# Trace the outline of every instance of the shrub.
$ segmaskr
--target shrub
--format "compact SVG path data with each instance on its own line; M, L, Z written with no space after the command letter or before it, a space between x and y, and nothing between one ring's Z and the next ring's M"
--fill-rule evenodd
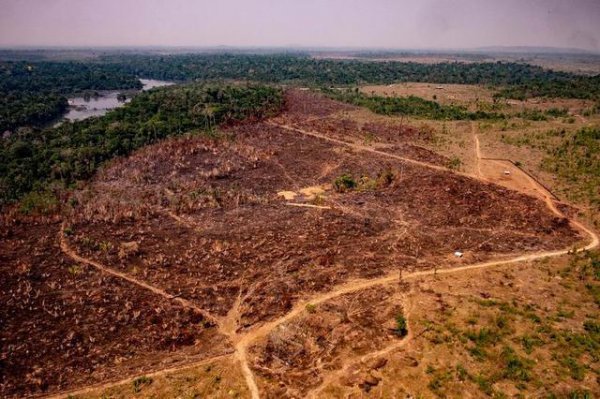
M133 380L132 385L133 383L133 389L135 393L139 393L145 385L146 386L152 384L153 380L152 378L144 376L142 376Z
M34 214L39 215L54 213L57 209L59 204L58 200L51 192L45 191L39 192L35 191L27 194L20 201L19 211L24 214L30 215Z
M336 191L341 192L345 192L352 189L356 188L357 184L355 180L351 176L347 174L344 174L335 179L334 183L334 187Z
M395 178L395 174L390 167L379 172L377 178L377 182L380 187L385 187L390 186L393 182Z
M396 323L396 326L394 330L397 336L404 337L408 334L408 327L406 319L404 315L402 314L398 314L395 319Z
M454 156L447 162L447 166L449 169L456 170L460 169L462 162L459 157Z
M307 312L311 314L315 313L316 311L316 306L315 304L307 303L305 307Z

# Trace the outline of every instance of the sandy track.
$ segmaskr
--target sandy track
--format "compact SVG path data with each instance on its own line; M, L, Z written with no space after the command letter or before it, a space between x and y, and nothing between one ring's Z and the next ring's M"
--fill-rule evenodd
M306 398L315 399L319 398L322 391L330 384L335 382L339 377L343 375L353 366L359 363L365 363L371 360L381 357L406 346L413 338L414 333L411 327L411 321L412 308L411 304L409 304L406 296L402 301L403 312L406 322L408 334L399 341L380 350L363 355L346 362L346 364L340 369L329 373L318 386L307 393ZM419 336L424 332L420 332Z
M296 303L292 310L280 318L263 324L244 333L237 333L235 315L228 315L229 321L219 320L183 298L176 298L161 289L104 266L92 260L81 257L69 248L65 238L63 222L60 233L60 243L62 251L78 262L88 264L104 272L120 278L147 289L168 299L175 300L184 306L192 308L200 312L217 325L220 332L228 336L234 344L235 354L253 399L260 399L260 394L254 374L251 369L247 357L247 350L254 341L265 337L275 329L302 314L306 309L307 304L317 305L342 295L381 285L399 282L399 276L397 272L375 279L350 281L337 286L328 292L309 297ZM599 246L599 238L595 233L577 221L570 219L571 224L590 237L590 242L581 249L570 248L561 250L540 252L518 256L513 258L496 260L451 268L419 271L402 275L402 281L435 275L458 273L465 271L513 264L566 255L574 251L590 250ZM356 149L432 169L448 172L447 168L380 151L361 145L338 140L321 134L271 122L267 123L272 126L346 146ZM413 336L409 327L409 334L400 342L376 352L364 356L362 360L378 357L405 346ZM565 217L556 207L549 194L528 176L531 185L542 194L545 202L549 209L558 216ZM480 169L481 153L478 137L474 134L477 159L478 175L452 172L487 182ZM174 219L200 234L199 228L178 215L167 212ZM95 389L105 389L123 383L119 382L84 389L77 392L89 392ZM334 375L324 378L324 383L331 381ZM322 383L312 395L317 394L324 385ZM64 397L69 393L64 393L51 397ZM167 373L172 372L167 369L156 373ZM202 362L209 362L217 358L211 358ZM409 310L406 317L410 317Z
M154 378L165 375L187 370L205 365L224 359L230 358L234 354L232 353L215 356L198 361L184 364L180 366L166 368L143 374L146 376ZM45 396L46 399L58 399L71 396L76 396L88 394L98 390L108 389L119 385L131 383L138 375L134 376L131 376L118 381L88 386L84 388L61 393L50 396Z
M358 151L367 152L394 159L419 166L446 172L451 170L445 167L424 162L377 150L370 147L333 138L314 131L309 131L286 125L280 124L273 122L266 122L268 125L288 131L294 132L328 141L339 145L343 145L349 147ZM466 176L473 177L473 175L455 172L454 173Z
M208 320L218 325L217 319L211 314L187 300L180 297L177 297L157 287L151 285L143 281L134 278L128 275L105 266L93 260L81 256L71 249L66 239L64 230L65 228L66 222L62 222L59 234L60 247L63 252L77 262L89 265L105 273L124 280L141 287L167 299L177 302L182 306L193 310L199 313Z

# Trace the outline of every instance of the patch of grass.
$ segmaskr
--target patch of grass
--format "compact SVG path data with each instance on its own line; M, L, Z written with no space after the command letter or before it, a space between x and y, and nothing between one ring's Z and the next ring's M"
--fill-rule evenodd
M501 358L504 364L503 378L509 379L514 381L523 382L527 382L531 380L531 371L533 363L531 360L520 357L513 349L507 346L501 351Z
M491 307L496 306L500 303L498 301L491 299L476 299L475 302L479 305L485 307Z
M587 202L596 210L600 210L600 193L597 189L600 185L600 127L586 127L565 135L557 146L548 151L547 157L543 160L542 167L546 170L558 176L570 189L566 192L571 200L579 201L583 200Z
M460 364L459 363L456 367L456 371L458 380L463 382L471 378L471 377L466 369Z
M453 170L458 170L460 169L462 165L462 161L457 156L453 156L453 157L449 159L446 166L450 169Z
M474 377L474 381L482 392L489 396L491 396L494 394L494 390L492 386L492 382L484 376L480 374Z
M473 326L477 324L478 323L479 315L480 314L474 313L469 316L466 321L468 325Z
M557 320L558 319L569 319L573 318L574 314L574 311L566 311L565 309L561 308L560 307L556 315Z
M448 382L452 380L452 371L448 370L443 371L441 370L431 372L432 377L427 387L438 396L441 397L445 397L444 390L445 386Z
M600 306L600 284L586 284L586 288L590 294L591 295L592 295L596 304L596 305Z
M369 178L371 177L365 176L361 176L357 184L358 190L361 191L372 191L376 189L378 185L376 180Z
M600 251L584 251L582 252L572 254L568 266L564 271L566 274L575 273L579 280L600 280Z
M71 276L75 276L79 275L82 271L81 267L77 265L72 265L68 267L68 271Z
M140 393L144 386L146 386L152 384L153 380L152 378L145 376L140 376L142 377L135 378L132 383L134 393Z
M314 205L319 206L323 206L325 202L324 196L320 194L316 194L312 200L311 203Z
M493 120L499 120L505 118L505 115L495 112L487 112L479 110L475 112L471 112L465 107L457 105L444 105L434 101L430 101L413 95L405 97L387 97L372 95L367 95L358 91L358 89L335 90L327 89L322 89L323 92L330 97L340 101L367 108L373 112L384 115L393 116L412 116L420 118L438 120L476 120L480 119Z
M99 243L99 248L101 251L106 253L110 251L113 247L112 243L111 243L107 241L103 241Z
M488 354L484 348L482 346L476 345L475 347L471 348L468 350L471 356L476 359L476 360L481 361L485 360L488 356Z
M600 334L600 322L593 320L588 320L584 322L584 330L591 334Z
M525 334L527 335L522 336L520 340L522 346L524 350L527 354L531 354L533 351L535 347L539 347L543 345L544 343L542 339L537 334L533 335Z
M81 243L83 247L87 248L87 249L95 251L96 250L99 248L99 244L93 239L88 237L82 237L81 239Z
M379 172L377 178L377 182L378 186L382 187L386 187L391 185L395 179L396 178L396 174L394 172L391 168L386 168Z
M367 132L364 136L363 140L364 144L365 145L369 145L375 140L375 136L371 132Z
M467 338L473 342L478 346L484 347L489 345L493 345L499 342L501 338L497 331L486 327L483 327L476 331L468 331L464 333Z
M564 356L557 359L560 365L568 370L571 378L577 381L581 381L584 379L586 371L585 367L579 363L577 359L573 356Z
M500 314L495 318L494 322L499 331L506 333L510 331L510 321L508 317L504 314Z
M316 312L316 305L314 304L309 303L307 304L306 304L305 308L308 313L313 314Z
M589 391L585 390L577 390L570 392L566 397L569 399L592 399L593 397L591 393Z

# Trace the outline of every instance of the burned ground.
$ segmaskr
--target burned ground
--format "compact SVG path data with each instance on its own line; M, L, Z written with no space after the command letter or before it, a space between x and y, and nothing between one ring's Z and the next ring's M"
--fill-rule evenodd
M288 111L271 121L242 124L228 128L213 138L193 136L169 140L143 149L104 168L88 186L75 192L65 221L68 245L80 255L187 301L217 317L225 317L232 308L238 306L237 331L246 331L283 315L300 300L354 278L371 278L402 270L447 267L542 250L563 249L581 238L566 220L555 216L540 200L440 168L445 159L413 143L428 139L427 133L390 124L345 122L336 127L336 113L353 109L307 92L293 91L287 95ZM76 386L107 379L131 369L151 368L159 359L170 356L175 363L228 351L225 339L200 315L176 305L172 301L80 264L60 253L57 224L12 226L9 234L2 238L2 266L9 277L3 282L2 329L2 368L10 370L2 382L2 394L11 395ZM397 309L391 304L378 318L351 326L371 347L355 350L377 350L393 338L382 325ZM318 357L303 359L290 359L294 369L287 382L303 392L320 381L307 367ZM277 350L272 342L252 349L257 371L272 367L278 360L269 353ZM35 356L28 356L32 349L24 338L28 332L45 343ZM336 178L345 175L357 184L348 190L334 190ZM326 125L321 138L283 128L277 124L315 131ZM395 158L369 152L369 143L364 143L366 125L373 148L392 152ZM323 350L317 329L313 338L319 359ZM297 195L293 201L285 200L279 193L286 191ZM340 366L335 356L327 360L330 368ZM308 196L302 189L318 187L317 194ZM416 164L410 160L433 163L435 168ZM334 302L326 312L337 314ZM454 251L462 251L464 257L454 257ZM332 315L332 329L339 329ZM320 324L314 317L307 322Z
M399 267L412 268L430 267L457 250L465 252L470 260L483 260L495 255L564 247L578 238L569 225L551 214L538 200L466 177L391 160L375 159L352 149L335 147L319 139L297 135L266 124L253 124L228 131L234 138L226 142L195 138L181 140L172 149L176 161L169 163L149 149L107 170L86 195L94 200L81 205L84 210L77 213L71 226L74 232L73 244L86 256L141 278L174 294L180 295L217 314L225 315L238 293L242 292L243 325L247 326L284 314L301 295L324 290L348 278L380 276ZM327 188L319 201L333 209L313 209L288 206L276 193L311 186L328 186L342 173L373 182L387 170L391 175L389 184L341 193ZM139 252L127 257L119 256L121 246L128 242L138 243ZM126 217L146 206L146 215ZM108 184L114 191L108 199L102 199L109 191ZM187 225L173 219L172 214L178 215ZM205 150L195 151L198 144Z
M74 262L62 253L57 242L58 223L14 225L4 231L0 245L0 266L3 277L0 289L0 337L2 350L0 360L0 390L2 397L19 397L53 391L79 385L96 383L125 374L147 370L231 351L226 339L217 333L213 325L200 314L172 303L152 293Z

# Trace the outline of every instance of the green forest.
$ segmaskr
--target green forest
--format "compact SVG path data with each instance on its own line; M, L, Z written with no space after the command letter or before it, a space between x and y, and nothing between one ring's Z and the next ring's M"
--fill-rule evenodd
M315 59L306 56L277 54L273 55L207 54L185 54L165 56L133 55L122 57L107 56L103 58L104 62L121 65L125 72L140 76L158 79L183 81L188 80L240 79L253 81L277 83L299 83L316 86L374 84L387 84L397 82L424 82L437 83L480 84L503 88L498 95L519 98L523 96L543 96L594 99L600 99L600 76L589 77L563 72L557 72L526 64L501 62L487 63L467 63L451 62L432 64L393 61L379 62L352 60L337 60Z
M54 182L63 187L90 177L102 163L116 156L126 155L138 148L164 138L195 130L210 131L219 125L252 117L261 118L278 111L282 105L282 92L278 89L265 86L222 86L194 84L172 87L140 93L129 103L102 116L72 123L66 122L58 127L43 130L31 129L23 130L0 142L0 205L17 199L27 192L44 190Z
M125 73L122 68L116 65L68 62L39 62L31 63L23 61L17 62L0 62L0 133L6 130L11 130L20 126L33 125L39 125L55 119L65 112L68 105L65 95L90 90L140 89L142 85L134 75Z

